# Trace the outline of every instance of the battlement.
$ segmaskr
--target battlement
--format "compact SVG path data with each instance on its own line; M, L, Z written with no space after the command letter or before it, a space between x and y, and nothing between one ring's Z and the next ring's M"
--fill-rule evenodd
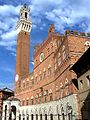
M90 33L81 32L79 33L78 31L74 30L75 31L70 30L66 30L65 33L65 35L75 35L81 37L90 37Z

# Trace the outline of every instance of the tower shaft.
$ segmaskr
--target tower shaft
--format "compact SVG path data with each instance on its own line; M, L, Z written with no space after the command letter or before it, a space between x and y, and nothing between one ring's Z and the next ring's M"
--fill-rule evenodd
M29 74L29 69L30 55L30 34L27 32L21 31L18 35L17 43L16 58L16 74L17 74L21 77Z

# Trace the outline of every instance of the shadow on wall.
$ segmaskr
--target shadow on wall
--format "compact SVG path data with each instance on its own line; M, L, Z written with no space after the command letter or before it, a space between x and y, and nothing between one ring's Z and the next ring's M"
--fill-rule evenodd
M85 100L82 104L81 111L82 120L90 120L90 90L89 90L88 94Z

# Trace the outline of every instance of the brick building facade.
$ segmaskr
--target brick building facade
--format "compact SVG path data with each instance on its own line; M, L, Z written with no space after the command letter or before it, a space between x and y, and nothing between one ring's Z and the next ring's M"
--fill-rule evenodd
M15 86L15 97L19 99L20 101L20 113L18 117L18 119L43 120L43 119L47 120L54 120L52 119L59 120L67 120L65 119L71 120L80 119L79 113L78 102L77 89L74 85L72 81L72 80L76 78L76 74L72 71L70 71L71 66L76 62L85 51L89 45L90 39L90 34L85 35L85 33L80 33L80 34L76 31L72 31L68 30L64 33L66 34L60 35L59 33L55 33L55 29L54 25L51 25L48 31L48 35L45 41L41 44L36 45L34 48L34 68L33 72L29 74L29 62L30 53L29 55L30 41L30 32L32 27L32 23L30 19L29 18L29 8L25 5L21 8L20 13L20 20L17 24L18 37L17 42L16 61L16 65Z

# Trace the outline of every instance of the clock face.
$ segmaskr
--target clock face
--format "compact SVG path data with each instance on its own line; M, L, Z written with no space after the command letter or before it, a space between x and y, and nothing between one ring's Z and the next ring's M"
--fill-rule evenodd
M43 51L40 55L40 61L41 63L44 59L44 55Z
M15 80L16 81L18 81L19 77L18 73L17 75L16 73Z

